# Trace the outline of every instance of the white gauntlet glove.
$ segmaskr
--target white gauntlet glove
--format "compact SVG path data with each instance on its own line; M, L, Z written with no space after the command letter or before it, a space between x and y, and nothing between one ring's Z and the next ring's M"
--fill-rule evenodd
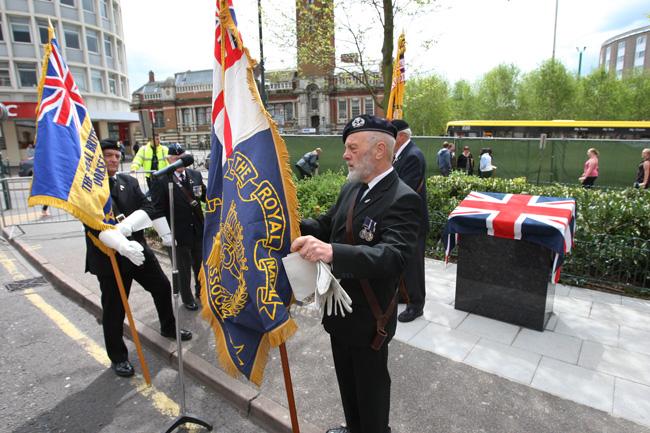
M138 209L122 221L115 226L126 237L131 236L133 232L136 232L152 226L152 222L148 215L144 210Z
M142 245L135 241L129 241L118 229L109 229L111 230L106 230L99 233L99 240L106 245L106 246L115 250L121 255L128 259L137 266L143 265L145 259L144 257Z
M172 247L172 234L168 223L165 217L160 217L152 221L153 228L157 232L160 237L162 241L163 246L168 247Z
M342 287L337 279L331 273L329 265L319 260L317 264L318 275L317 276L317 286L315 296L316 305L320 309L321 315L326 310L328 316L333 314L335 315L339 314L345 318L345 311L352 313L352 300Z

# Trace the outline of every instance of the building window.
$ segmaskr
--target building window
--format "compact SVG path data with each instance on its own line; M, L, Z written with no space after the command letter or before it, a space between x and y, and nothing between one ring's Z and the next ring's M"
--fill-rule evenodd
M37 87L37 82L36 65L28 63L17 63L16 66L18 74L19 83L19 87Z
M95 3L94 0L83 0L83 9L90 12L94 12L95 10L94 5L95 7Z
M113 58L112 42L110 38L111 37L105 36L104 43L105 56Z
M364 110L365 114L372 115L374 115L374 102L372 98L367 96L364 100Z
M356 117L360 115L360 102L358 98L352 98L351 101L350 107L351 113L351 117Z
M93 70L92 72L91 70L92 91L96 93L105 93L103 75L101 71Z
M68 48L77 49L81 49L80 40L79 34L77 30L68 29L64 29L64 34L66 46Z
M75 7L75 0L62 0L60 1L62 5L70 6L71 7Z
M163 111L154 111L154 127L157 128L161 128L165 127L165 124L164 115Z
M29 25L25 23L11 23L12 32L13 36L13 41L18 42L31 43L31 35Z
M2 27L2 23L0 20L0 41L4 41L4 39Z
M11 85L9 70L9 63L7 62L0 62L0 87L10 87Z
M107 0L102 0L100 5L100 9L102 18L108 20L108 7Z
M116 80L114 76L110 76L108 81L109 85L109 93L114 94L112 95L117 95L117 84Z
M605 58L604 67L606 71L609 71L610 69L611 55L611 46L607 46L606 50L605 51Z
M197 109L196 107L196 112L197 124L200 125L204 125L208 124L208 107L198 107Z
M43 22L38 22L38 27L39 31L40 43L45 44L49 43L49 35L48 24ZM52 25L55 26L55 24Z
M293 103L285 103L284 106L285 120L294 120L293 105Z
M636 42L635 54L634 67L643 67L645 58L646 44L646 35L642 35L637 37Z
M80 91L87 92L88 88L85 69L76 67L70 67L70 72L71 72L76 83Z
M186 108L182 110L183 125L188 126L191 124L191 109Z
M86 31L86 35L87 47L88 51L94 53L99 53L99 48L98 35L96 31L87 29Z
M624 66L625 50L625 41L620 41L618 44L617 49L616 70L616 74L618 78L621 78L623 73Z
M347 112L347 99L339 99L338 102L338 116L337 116L339 121L345 121L348 119Z

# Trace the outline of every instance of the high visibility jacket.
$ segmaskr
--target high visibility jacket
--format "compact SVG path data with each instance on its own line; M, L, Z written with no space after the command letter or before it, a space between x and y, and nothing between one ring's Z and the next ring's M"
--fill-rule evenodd
M131 166L131 171L136 171L141 168L146 171L152 170L153 149L150 141L145 145L140 148L133 159ZM169 165L167 160L168 150L167 146L159 145L156 149L156 154L158 161L158 169L161 169ZM145 174L148 178L149 173Z

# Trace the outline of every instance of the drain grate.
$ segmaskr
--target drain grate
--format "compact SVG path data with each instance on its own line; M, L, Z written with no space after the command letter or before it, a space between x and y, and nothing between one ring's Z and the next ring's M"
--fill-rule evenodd
M5 284L6 289L9 291L16 291L48 284L47 280L42 276L38 276L40 277L31 278L20 280Z

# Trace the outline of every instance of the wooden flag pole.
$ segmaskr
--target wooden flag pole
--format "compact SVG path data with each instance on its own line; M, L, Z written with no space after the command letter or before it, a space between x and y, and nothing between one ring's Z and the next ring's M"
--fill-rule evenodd
M139 338L129 305L120 271L117 263L114 250L108 248L106 252L110 258L114 274L125 312L127 316L129 325L131 330L131 334L135 345L145 381L147 385L151 385L150 373L144 356Z
M279 346L281 356L281 360L286 391L290 413L292 429L292 433L300 433L294 396L290 370L289 365L285 342Z

